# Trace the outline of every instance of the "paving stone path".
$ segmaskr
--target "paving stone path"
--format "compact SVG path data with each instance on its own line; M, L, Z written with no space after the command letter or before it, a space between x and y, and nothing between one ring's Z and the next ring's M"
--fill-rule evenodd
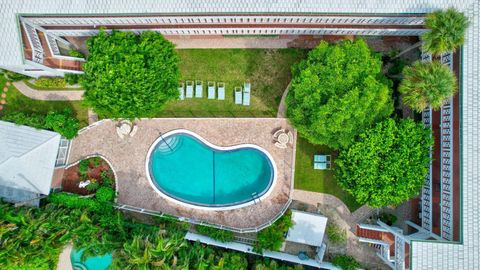
M376 211L376 210L365 205L359 208L352 213L348 208L341 200L334 196L329 194L314 192L294 189L292 196L293 200L308 204L316 207L319 212L328 217L330 222L332 222L343 229L347 232L347 245L339 245L329 244L327 252L330 254L346 253L355 257L366 267L374 269L387 269L379 257L375 254L375 250L369 247L365 244L359 242L355 234L356 223L367 217Z
M282 96L277 113L277 118L286 118L286 105L285 103L286 97L288 94L289 89L291 85L291 81L286 88Z
M7 81L4 86L0 96L0 111L2 111L7 103L6 99L8 90L11 84L11 83Z
M332 195L323 193L300 190L295 189L293 193L293 199L299 201L312 205L317 206L324 207L329 209L333 209L349 226L352 231L355 227L357 222L370 215L376 210L366 205L362 206L352 213L350 211L346 205L341 200L336 197Z
M32 99L38 100L53 101L74 101L81 100L84 92L83 90L51 90L45 91L33 89L24 83L25 82L19 81L21 82L14 82L13 85L24 95Z

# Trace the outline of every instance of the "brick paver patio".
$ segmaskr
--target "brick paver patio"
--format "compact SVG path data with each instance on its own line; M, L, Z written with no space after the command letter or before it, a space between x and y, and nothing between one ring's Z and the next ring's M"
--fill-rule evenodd
M104 156L111 164L116 173L118 193L118 203L155 211L166 213L199 221L242 229L250 229L259 227L272 221L285 208L289 201L292 184L292 164L294 164L295 149L291 144L286 150L275 147L272 141L272 134L279 128L285 128L293 130L286 119L272 118L216 118L189 119L183 118L148 119L137 121L138 131L135 136L121 140L116 133L116 122L108 120L83 132L73 140L69 160L69 165L87 156L98 155ZM190 130L198 134L213 144L221 146L229 146L248 143L261 146L271 154L277 166L277 181L272 187L272 192L265 198L253 205L231 210L203 210L186 207L162 198L150 185L147 179L145 165L147 152L152 143L158 138L160 132L164 133L179 128Z

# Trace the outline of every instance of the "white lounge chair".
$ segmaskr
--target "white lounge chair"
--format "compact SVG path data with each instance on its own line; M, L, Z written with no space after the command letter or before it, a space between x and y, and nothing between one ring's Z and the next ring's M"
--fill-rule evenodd
M251 86L249 82L245 82L244 84L243 95L243 105L248 106L250 105L250 86Z
M218 91L217 96L218 100L224 100L225 98L225 84L223 82L219 82L217 85L218 87Z
M193 98L193 91L194 85L193 81L186 81L186 98Z
M215 82L208 82L208 99L215 99Z
M327 168L327 163L321 162L317 163L314 163L314 169L317 170L326 170Z
M179 90L179 98L180 100L184 100L185 98L185 92L184 83L182 82L180 82L178 90Z
M203 81L197 80L195 84L195 97L198 98L202 98L203 94Z
M240 87L235 87L235 104L242 104L242 88Z
M314 162L319 163L319 162L322 163L326 163L327 161L327 156L325 155L314 155Z

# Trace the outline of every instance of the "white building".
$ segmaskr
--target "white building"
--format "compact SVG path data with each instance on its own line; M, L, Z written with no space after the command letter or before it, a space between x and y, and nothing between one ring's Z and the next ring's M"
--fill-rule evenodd
M10 202L22 204L38 205L40 198L50 193L55 168L60 147L60 143L61 137L59 133L44 130L40 130L25 126L16 125L8 122L0 121L0 198Z

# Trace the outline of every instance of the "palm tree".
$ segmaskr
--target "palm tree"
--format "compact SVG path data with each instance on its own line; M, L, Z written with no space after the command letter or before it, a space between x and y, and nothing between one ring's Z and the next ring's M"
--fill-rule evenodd
M464 43L464 38L465 32L469 24L465 15L453 8L450 8L445 11L441 10L428 14L428 15L425 21L426 27L432 31L430 31L425 33L420 37L423 42L423 50L436 55L455 50L456 48Z
M425 22L426 28L430 30L422 35L420 41L410 46L391 59L391 61L412 50L422 46L424 51L438 55L448 51L452 51L463 44L464 40L464 35L469 23L464 14L453 8L450 8L446 10L438 10L427 15Z
M399 91L403 96L403 103L415 110L419 112L423 111L426 107L430 106L434 109L440 108L445 100L453 96L457 92L456 78L452 71L446 66L436 61L430 62L423 62L417 61L412 66L404 68L403 73L404 78L399 87Z

